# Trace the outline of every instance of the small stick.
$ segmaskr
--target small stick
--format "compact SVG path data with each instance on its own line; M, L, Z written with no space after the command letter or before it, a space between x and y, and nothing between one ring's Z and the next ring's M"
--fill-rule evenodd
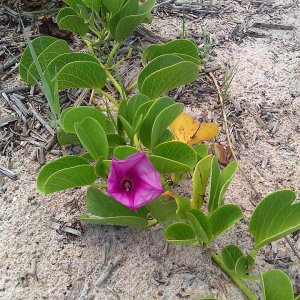
M80 231L71 227L63 226L63 225L59 223L54 221L50 221L50 228L67 233L77 236L81 236L83 234Z
M228 145L232 154L233 158L237 161L238 161L238 159L232 145L230 134L228 126L228 122L224 104L224 102L220 88L216 79L213 73L211 72L210 71L209 75L212 79L216 89L221 105L223 113L224 123ZM248 177L245 171L239 163L239 168L241 171L244 177L251 187L255 192L258 195L260 195L249 178ZM255 205L253 202L252 204L255 206Z
M4 93L7 94L18 92L23 91L30 90L30 87L28 86L23 86L19 87L9 88L1 90L0 89L0 94Z
M0 128L9 124L10 123L14 122L18 120L18 118L14 116L6 116L8 117L1 118L0 121Z
M96 282L96 286L99 287L102 285L113 270L123 259L123 257L122 255L118 255L115 259L111 261L107 267L103 272Z
M2 166L0 166L0 173L8 177L13 180L16 180L17 178L16 174L14 174L16 173Z
M30 103L29 106L30 104L30 110L34 116L46 129L53 137L55 134L55 132L49 124L41 117L33 107Z

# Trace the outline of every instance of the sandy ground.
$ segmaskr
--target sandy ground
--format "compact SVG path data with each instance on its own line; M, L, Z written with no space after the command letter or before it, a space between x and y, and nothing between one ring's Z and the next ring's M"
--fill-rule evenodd
M185 247L169 245L162 239L162 230L157 226L145 230L139 229L116 228L84 224L84 234L80 237L72 238L49 227L50 220L55 219L62 223L72 224L73 216L85 211L84 188L55 194L46 197L38 193L34 180L41 165L34 159L36 148L23 142L13 153L11 159L1 155L0 164L14 170L19 177L15 182L6 177L0 177L0 259L1 263L0 299L195 299L212 296L222 299L234 300L245 299L231 282L210 260L209 256L200 248ZM185 35L196 39L200 45L203 31L209 36L212 47L208 60L213 65L219 64L222 68L215 73L221 84L229 70L234 70L235 75L228 91L227 112L234 139L234 145L243 166L258 191L263 195L273 190L284 187L293 189L299 193L300 181L300 89L299 81L300 51L300 7L298 1L283 0L279 1L266 1L263 6L257 1L214 1L214 5L220 9L221 13L197 19L191 17L185 19ZM248 219L253 208L252 202L258 202L250 187L239 171L226 195L226 202L240 204L246 217L226 234L214 243L216 251L229 243L238 243L246 251L251 249L251 236L246 232ZM178 100L189 104L186 109L198 118L217 121L222 126L222 112L211 85L205 88L202 79L196 84L183 89L178 95ZM300 293L300 265L286 242L282 240L266 247L258 254L255 272L275 267L284 269L293 281L296 293ZM164 38L175 38L181 35L182 19L179 15L170 15L161 10L149 28ZM96 281L118 255L122 255L122 261L111 273L100 287L96 287ZM264 29L253 27L254 22L290 25L294 26L294 30ZM56 159L61 152L68 153L73 149L64 149L47 154L47 160ZM0 117L6 116L9 112L0 96ZM289 236L300 252L300 236L296 234ZM181 189L186 193L190 193L189 180L181 183ZM226 144L224 132L216 140ZM252 288L258 293L258 285L252 283ZM10 85L1 83L2 88ZM20 85L15 80L12 85ZM237 102L241 108L239 112Z

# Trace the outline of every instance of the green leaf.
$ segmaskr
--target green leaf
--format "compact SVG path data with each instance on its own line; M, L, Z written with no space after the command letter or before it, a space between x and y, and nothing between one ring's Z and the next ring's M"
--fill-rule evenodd
M227 246L221 250L221 256L222 260L227 268L230 270L235 270L236 265L239 258L244 257L244 255L240 248L234 245L229 245Z
M186 214L191 225L198 239L199 240L207 244L211 241L212 237L212 228L210 223L208 219L205 215L205 214L200 211L196 209L194 209L187 212L186 213Z
M249 232L253 235L255 242L254 249L258 249L271 242L279 239L299 229L300 229L300 203L298 202L293 204L296 198L296 192L289 190L279 190L268 195L258 204L251 217L249 225Z
M76 134L72 133L68 133L61 129L57 133L57 139L59 144L62 145L76 144L80 144L80 140L78 138Z
M83 5L83 2L80 0L63 0L64 2L74 10L77 12L79 12L78 5Z
M107 134L107 139L109 147L109 153L112 153L114 149L118 146L125 145L126 143L125 138L116 134Z
M138 85L140 92L148 96L152 99L154 99L171 90L182 85L189 83L197 79L199 71L197 65L191 62L185 60L175 55L166 54L158 57L149 63L142 71L139 75L138 80Z
M96 179L96 176L94 172L94 167L90 166L85 159L77 156L67 156L58 159L49 163L43 167L40 171L38 175L37 182L38 189L45 194L47 194L58 191L70 188L93 184Z
M75 131L82 144L94 159L97 160L100 158L105 159L108 157L108 144L105 132L104 131L98 121L93 118L88 117L79 122L74 124Z
M67 63L62 69L60 69L52 80L52 82L58 81L58 89L60 90L68 88L82 88L101 89L105 85L106 81L106 75L105 71L101 65L97 62L87 61L75 61ZM68 55L72 58L72 56L72 53ZM72 59L76 59L77 55L76 55Z
M176 103L162 110L157 116L154 121L151 133L151 146L149 146L153 149L160 141L160 139L166 131L166 130L177 117L183 111L184 107L185 106L181 103Z
M232 226L239 220L242 218L242 212L240 208L236 205L232 204L226 204L228 205L223 205L218 208L213 212L210 214L209 218L213 231L214 238L216 237L227 230Z
M118 118L120 121L123 127L127 134L130 141L134 140L133 139L134 132L132 127L131 126L127 121L125 118L120 115L119 114Z
M57 23L60 29L67 30L75 33L80 35L81 37L85 36L88 31L88 26L81 17L77 15L76 11L71 8L63 8L65 9L61 9L57 16Z
M82 0L83 3L88 7L92 9L97 13L99 12L102 5L101 2L101 0ZM113 2L115 1L110 0ZM102 1L103 3L103 0Z
M176 104L174 100L168 97L163 97L154 101L154 102L148 111L140 127L139 132L140 137L141 141L145 147L149 148L153 148L156 144L159 139L167 128L172 122L183 110L183 104Z
M161 144L155 147L154 151L154 155L149 156L150 161L152 162L154 166L159 172L164 174L169 173L188 172L193 169L196 163L196 154L194 150L188 145L184 143L176 141L170 141Z
M94 56L90 54L79 52L74 52L70 53L63 53L58 55L53 59L51 61L47 66L51 79L53 79L57 73L67 65L70 63L79 62L92 62L98 64L100 64L99 63L98 59Z
M105 179L107 179L108 171L107 167L102 158L100 157L97 161L95 166L95 170L96 174L100 176Z
M200 144L196 146L195 145L194 149L197 154L198 160L199 161L208 155L208 146L204 144Z
M107 10L113 14L117 13L120 9L124 3L126 1L124 0L102 0L102 3L106 10Z
M136 94L130 98L127 103L126 110L126 118L130 124L133 124L133 121L135 117L139 107L150 100L149 97L141 94Z
M192 180L193 184L193 188L192 197L191 203L193 208L200 209L203 204L208 180L210 173L212 156L211 155L204 158L198 162L196 166L194 171Z
M155 3L155 0L148 0L144 3L140 3L139 0L131 0L126 3L109 21L109 27L111 34L117 42L121 42L143 22L148 14L150 13Z
M181 222L179 222L171 225L167 227L164 233L164 237L168 242L177 244L186 245L195 245L198 243L197 242L193 228L189 225L185 223Z
M162 197L160 197L148 203L146 206L150 213L159 223L163 228L165 228L176 221L180 221L176 213L177 207L177 205L174 199L168 200L167 200Z
M213 157L212 162L211 168L210 185L209 199L208 208L209 212L213 212L215 210L223 204L223 199L224 195L236 172L238 168L238 163L235 161L233 161L224 168L221 172L218 165L218 161L216 157Z
M78 156L66 156L61 158L60 158L51 162L50 162L44 166L43 166L39 172L37 179L37 186L39 190L40 191L44 193L45 193L45 187L44 189L45 184L49 177L58 171L64 169L82 165L88 165L86 160Z
M128 157L128 156L133 154L139 151L137 148L131 146L123 145L125 146L120 146L115 148L113 152L113 156L119 159L123 160Z
M83 120L84 118L89 117L94 118L101 126L106 133L114 133L114 128L110 121L107 118L102 112L92 107L86 107L83 106L79 107L69 108L65 110L64 110L61 116L60 123L63 129L67 132L75 133L75 131L74 124Z
M174 54L178 56L184 55L185 59L195 63L195 64L199 64L199 52L197 46L194 42L184 39L178 39L162 45L151 45L143 51L142 59L145 64L146 60L150 61L162 55L167 54Z
M176 212L179 218L183 219L187 219L187 214L186 216L187 211L191 210L190 201L190 199L189 198L178 195L174 195L177 204L177 208L178 207Z
M263 291L263 299L266 300L294 300L294 295L293 288L291 282L289 278L283 271L274 269L268 271L261 274L261 283Z
M38 60L43 72L49 63L57 56L63 53L69 53L69 48L67 42L63 40L60 40L56 38L48 36L44 36L37 38L31 42L33 48L38 59ZM30 85L34 85L38 80L39 82L40 77L39 73L33 59L29 45L24 51L21 58L19 68L19 72L22 80L26 81Z
M254 276L247 275L249 268L251 268L254 264L254 260L252 256L248 255L249 256L244 256L239 258L236 263L235 269L235 273L241 278L248 280L254 279L254 280L258 279Z
M148 223L147 217L147 213L146 209L142 208L135 213L128 208L124 206L111 197L105 194L100 190L96 188L90 187L87 192L87 208L89 213L81 216L76 216L77 219L93 223L104 225L115 225L124 226L143 227L147 227Z

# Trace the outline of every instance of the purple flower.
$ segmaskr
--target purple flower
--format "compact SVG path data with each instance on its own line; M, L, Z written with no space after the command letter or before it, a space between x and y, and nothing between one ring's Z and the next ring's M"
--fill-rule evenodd
M128 207L133 211L134 211L161 195L164 191L160 178L160 174L156 171L147 156L141 152L137 152L122 160L113 157L110 171L107 182L108 186L107 190L109 194L119 202Z

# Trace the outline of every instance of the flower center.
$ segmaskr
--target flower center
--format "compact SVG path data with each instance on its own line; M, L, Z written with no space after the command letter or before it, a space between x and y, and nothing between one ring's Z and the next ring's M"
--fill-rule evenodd
M122 182L121 186L123 187L121 188L127 192L130 192L132 189L133 184L132 183L130 180L126 179L125 178Z

